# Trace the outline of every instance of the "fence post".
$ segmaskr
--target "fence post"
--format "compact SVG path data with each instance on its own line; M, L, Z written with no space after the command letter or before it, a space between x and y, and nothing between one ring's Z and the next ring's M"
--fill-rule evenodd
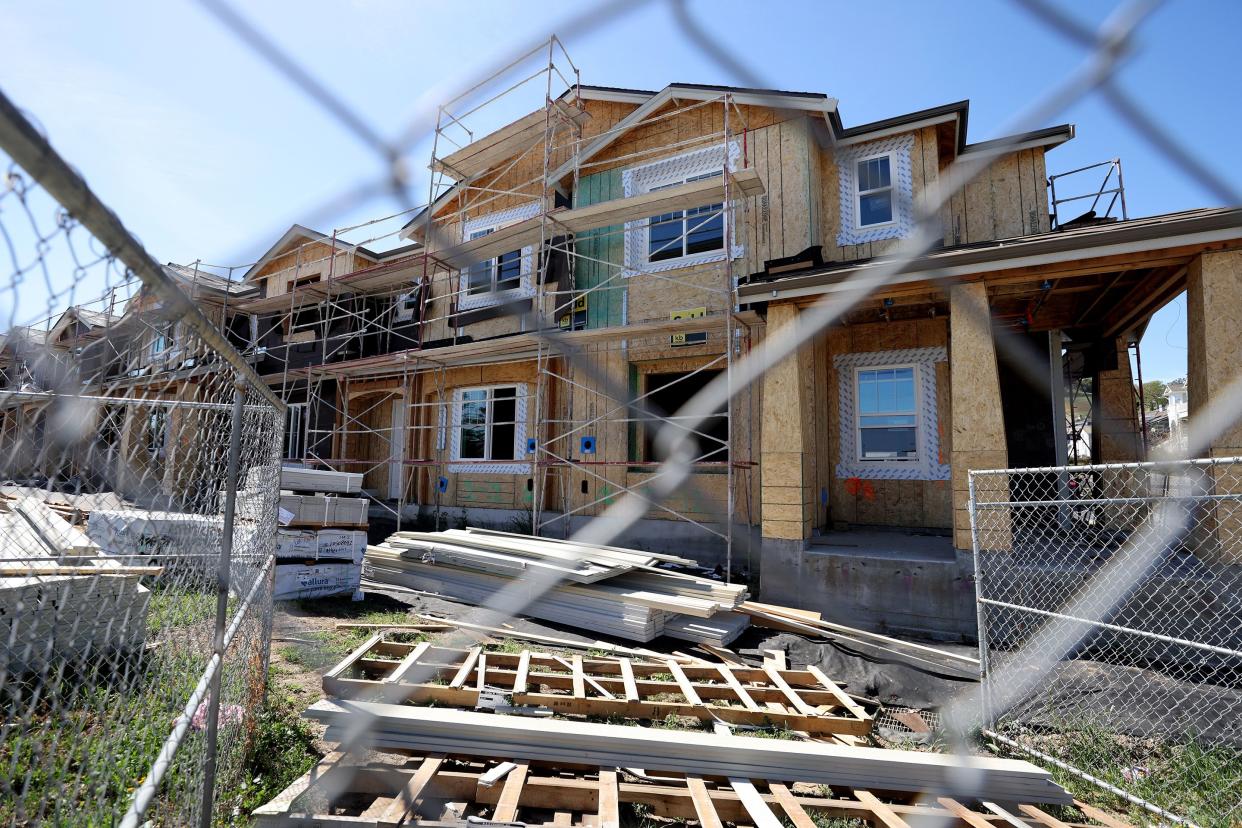
M983 593L983 579L977 523L976 504L975 471L968 471L968 510L971 532L972 552L976 594L976 614L978 633L980 696L982 727L987 728L992 727L989 682L990 673L988 663L989 643L987 639L986 610L982 601Z
M204 828L211 828L214 803L214 786L216 773L221 680L224 667L224 644L230 583L234 522L244 414L245 384L239 375L235 381L235 390L230 429L230 438L227 457L226 482L221 548L217 571L217 600L214 635L213 653L220 663L212 678L209 692L206 728L206 751L200 824Z

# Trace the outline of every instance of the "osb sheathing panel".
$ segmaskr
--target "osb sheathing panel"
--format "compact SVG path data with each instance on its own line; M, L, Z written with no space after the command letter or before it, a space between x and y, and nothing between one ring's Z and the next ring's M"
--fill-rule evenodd
M944 242L948 245L971 243L1049 231L1048 201L1044 149L1034 148L1000 156L966 186L964 193L956 193L942 214L945 222ZM945 166L952 159L942 159Z
M345 250L338 250L333 258L331 245L316 242L308 242L270 261L253 277L253 281L266 285L266 296L286 295L290 281L319 275L321 280L338 277L373 264L369 260Z
M819 479L826 480L829 491L829 517L831 521L855 524L947 529L952 527L950 486L947 481L867 480L837 477L835 469L840 457L840 382L849 380L848 374L833 368L832 358L839 354L940 346L948 345L948 319L934 318L865 324L834 328L827 334L824 396L828 416L821 419L827 426L817 429L817 435L827 447L826 466ZM951 448L950 371L947 363L938 363L936 367L940 461L947 463Z
M1188 376L1190 411L1192 416L1204 409L1209 402L1217 399L1242 370L1242 252L1205 253L1191 261L1188 270L1187 301L1188 335ZM1216 456L1242 456L1242 424L1235 423L1210 443L1210 454Z
M814 363L814 344L804 344L764 373L761 442L764 485L762 489L762 532L764 537L799 540L809 536L814 518L811 489L815 480L814 415L813 407ZM769 336L795 323L799 310L789 302L770 306L768 314ZM771 485L791 482L792 486Z

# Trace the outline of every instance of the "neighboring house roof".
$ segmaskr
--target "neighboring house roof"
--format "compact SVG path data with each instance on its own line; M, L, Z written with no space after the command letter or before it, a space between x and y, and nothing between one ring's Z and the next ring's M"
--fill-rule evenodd
M935 250L912 260L885 287L930 279L970 275L1010 268L1033 266L1100 256L1125 254L1185 245L1242 240L1242 208L1206 208L1172 213L1111 223L969 244ZM846 279L892 262L891 256L833 264L802 271L782 278L762 280L753 278L738 289L739 301L744 304L834 292Z
M299 244L309 241L322 243L330 246L334 244L342 250L346 250L373 261L378 261L382 256L366 248L345 242L298 224L294 224L281 237L277 242L246 271L242 281L247 283L272 260L292 249Z

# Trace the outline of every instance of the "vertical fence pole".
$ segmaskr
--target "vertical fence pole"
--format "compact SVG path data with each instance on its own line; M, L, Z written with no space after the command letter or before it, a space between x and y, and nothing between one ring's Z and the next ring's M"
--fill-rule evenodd
M214 635L213 654L219 659L219 666L212 678L208 698L206 755L204 765L202 804L200 815L200 827L211 828L214 803L214 788L217 760L221 678L224 668L224 643L231 572L232 551L238 477L241 449L245 393L243 382L239 376L235 382L235 394L231 418L226 475L226 484L221 548L217 571L217 600Z
M976 612L978 635L981 716L983 728L992 728L989 680L988 653L989 646L986 624L986 610L982 600L984 586L977 521L975 475L974 471L968 471L968 509L971 532L972 552L976 594Z

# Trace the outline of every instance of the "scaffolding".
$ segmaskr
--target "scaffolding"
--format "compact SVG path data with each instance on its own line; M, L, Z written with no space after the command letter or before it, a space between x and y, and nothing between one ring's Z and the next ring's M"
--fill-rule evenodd
M529 515L514 525L536 534L570 535L578 521L598 515L623 494L637 494L647 501L653 516L687 523L716 538L732 571L735 518L754 524L751 425L757 401L747 388L699 430L694 481L671 498L652 494L662 475L651 437L656 428L686 429L683 416L654 404L678 387L696 390L719 371L731 384L733 362L754 345L758 316L738 311L736 291L746 199L763 191L748 159L746 115L726 90L593 130L578 70L560 40L554 37L439 109L432 141L427 205L305 241L280 256L292 259L279 273L288 290L233 304L232 311L251 315L252 357L281 360L280 370L265 377L295 407L304 399L305 463L363 473L367 481L388 480L372 499L399 523L416 513L440 526L451 523L450 476L459 480L452 502L468 503L460 486L472 475L511 477L492 500ZM645 193L582 193L583 181L604 168L639 165L693 150L711 154L720 171ZM721 226L723 252L687 270L638 267L620 252L666 220L675 226L658 234L663 245L687 245L697 231ZM483 400L488 426L514 435L515 449L464 460L456 447L477 424L463 422L461 388L503 385L513 386L512 398ZM602 161L586 155L586 148L634 129L661 130L689 112L712 126L688 138L656 141ZM417 241L396 256L375 256L364 247L396 236ZM314 339L323 359L295 366L294 349ZM541 105L514 121L510 114L537 87ZM402 228L355 242L344 241L398 219ZM258 344L276 330L284 337L283 354ZM478 126L499 120L509 125L484 135ZM474 297L500 290L506 304ZM669 312L664 318L638 306L646 302Z

